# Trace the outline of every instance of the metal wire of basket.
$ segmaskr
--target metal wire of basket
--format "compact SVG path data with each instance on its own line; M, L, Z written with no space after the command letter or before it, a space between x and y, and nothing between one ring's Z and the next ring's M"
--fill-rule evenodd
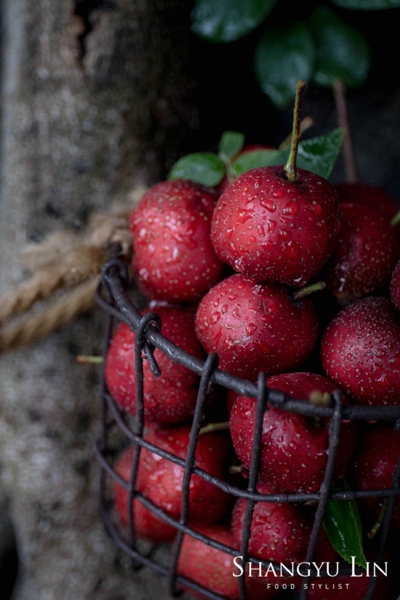
M189 504L189 488L191 476L195 474L236 498L245 498L246 506L240 555L244 565L248 560L268 568L272 563L249 556L248 547L253 513L256 502L302 502L315 501L317 505L305 562L312 563L327 504L329 498L347 500L366 498L386 498L386 510L381 529L375 563L381 567L397 495L400 496L400 455L393 478L392 488L380 490L352 490L330 493L336 457L339 445L342 420L384 421L392 422L396 431L400 431L400 406L364 406L358 405L342 406L340 391L332 393L332 407L318 407L302 400L291 399L282 392L265 388L265 374L260 373L257 385L218 369L218 356L211 353L204 362L192 356L161 335L161 319L155 312L142 316L131 301L126 290L128 279L126 266L119 260L113 259L103 268L101 285L96 295L98 303L107 313L105 354L108 349L115 321L124 321L135 333L136 423L134 429L129 423L124 412L114 401L108 392L103 378L101 397L102 432L95 452L101 466L100 501L101 515L108 533L121 550L134 560L135 564L147 566L167 577L171 596L178 596L182 586L216 600L225 598L205 587L177 574L177 567L184 534L188 534L221 551L237 556L238 550L227 546L195 530L187 524ZM273 407L307 416L329 419L329 445L327 466L320 490L314 493L261 494L256 491L258 469L260 461L263 416L268 404ZM242 489L218 479L195 465L195 451L204 411L207 391L212 383L256 399L256 415L252 453L247 489ZM201 376L186 459L174 455L144 439L143 382L143 352L148 360L153 375L159 374L159 368L152 353L156 347L174 361ZM135 489L142 447L183 468L181 519L177 521ZM177 534L173 545L169 567L160 564L137 548L132 505L135 497L157 516L176 528ZM134 447L130 482L126 483L113 468L113 458L108 444L110 431L114 427L118 428ZM127 490L129 506L128 541L126 541L113 520L107 492L108 476ZM240 600L247 600L245 575L238 578ZM376 576L371 578L364 600L370 600L376 585ZM307 600L308 588L302 584L299 600ZM350 574L350 568L340 568L340 574ZM303 583L308 583L310 577L303 577ZM311 577L317 573L311 570Z

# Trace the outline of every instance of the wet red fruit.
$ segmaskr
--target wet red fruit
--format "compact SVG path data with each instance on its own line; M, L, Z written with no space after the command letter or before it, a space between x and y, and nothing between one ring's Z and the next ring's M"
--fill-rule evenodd
M389 282L394 267L400 255L400 247L395 233L385 215L370 207L357 202L341 201L340 205L342 213L342 225L338 243L335 251L328 264L327 287L341 305L346 305L379 289Z
M340 198L341 202L348 202L352 203L357 202L374 210L386 218L387 222L390 223L391 219L398 213L400 206L396 199L385 190L381 188L358 182L352 183L345 182L335 186Z
M258 284L252 279L243 275L237 274L224 280L212 288L202 299L197 310L195 322L197 335L207 352L218 352L220 359L220 367L235 375L254 380L260 371L272 374L296 367L304 362L311 352L316 342L318 331L317 317L312 302L309 296L294 302L288 289L278 284Z
M178 573L194 582L204 586L209 590L231 600L237 600L239 596L239 589L238 578L233 575L240 572L233 562L234 556L228 553L210 546L186 534L183 540L178 566ZM201 533L231 548L237 547L232 533L226 525L212 525L195 529ZM277 591L268 589L254 577L246 577L246 590L252 600L266 600L275 596ZM189 589L189 593L198 598L206 598L207 596ZM239 555L239 549L236 554Z
M392 481L400 453L400 433L390 428L381 428L370 431L362 438L355 458L355 462L353 468L353 474L357 489L364 490L380 490L392 488L393 484ZM376 520L382 507L384 500L383 498L366 498L360 501L366 508L371 518ZM394 511L393 519L391 523L391 527L400 528L400 500L397 500ZM375 523L371 522L370 527Z
M173 517L179 520L181 512L182 494L183 467L179 466L151 451L143 448L140 459L141 463L139 488L145 496L169 513ZM227 511L231 503L230 496L198 475L193 475L190 483L189 506L189 522L213 523L220 519ZM232 450L228 435L224 432L200 434L195 454L196 466L206 471L221 480L225 480ZM171 428L155 428L149 431L145 439L163 449L182 458L186 458L191 428L189 424Z
M175 363L159 350L155 349L154 356L161 370L161 376L157 378L152 375L148 361L143 361L144 377L144 411L146 420L163 424L175 424L189 419L193 414L197 396L197 375L184 367ZM126 323L120 323L117 327L107 354L105 368L105 377L110 394L123 409L134 415L136 410L135 350L134 345L135 335ZM162 333L170 340L189 353L199 358L203 358L203 352L195 334L193 313L189 310L169 306L155 305L152 309L147 309L144 314L154 310L159 314L162 320Z
M262 436L262 451L259 478L274 486L281 492L314 492L318 490L323 480L328 458L329 434L329 421L308 417L274 408L271 408L264 413ZM256 399L238 396L233 406L230 417L231 435L236 452L243 465L249 470L251 460L256 412ZM311 373L289 373L268 378L267 387L285 392L291 398L306 400L317 394L321 397L325 394L330 394L337 388L332 382L321 376ZM341 440L335 468L335 478L342 477L356 445L356 423L342 423Z
M214 247L219 257L241 273L251 276L259 282L270 281L302 287L312 276L317 274L335 249L340 227L339 213L336 192L329 182L312 173L298 168L298 179L295 183L288 180L283 167L254 168L241 176L220 196L213 217L211 235Z
M189 302L197 300L214 284L221 278L224 267L214 252L210 238L211 219L215 205L215 195L199 185L185 180L163 181L154 186L144 195L137 207L133 210L130 221L134 246L133 267L140 288L149 298L165 300L169 302Z
M399 403L400 391L400 319L390 300L380 297L369 297L360 300L341 311L328 326L323 336L321 346L321 361L326 374L333 381L355 402L368 405L393 405Z
M258 502L255 507L252 520L249 544L249 552L251 556L268 561L287 564L300 562L305 559L311 530L310 522L297 505L290 503ZM239 499L233 508L231 527L237 544L240 545L242 535L246 504L246 499ZM257 492L264 494L276 494L276 489L266 483L258 483Z
M139 499L135 499L133 503L134 529L136 536L139 538L158 543L168 542L173 540L176 534L177 529L155 515L152 511L145 507ZM115 480L113 483L115 508L124 527L128 526L129 520L129 495L127 490ZM133 449L130 447L120 455L115 465L115 470L127 483L130 481L133 455Z
M400 262L399 260L393 271L390 284L390 294L391 300L396 307L396 308L400 310Z

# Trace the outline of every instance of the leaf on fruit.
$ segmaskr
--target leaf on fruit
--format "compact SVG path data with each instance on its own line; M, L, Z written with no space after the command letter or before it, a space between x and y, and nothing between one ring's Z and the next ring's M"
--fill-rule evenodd
M335 4L341 7L354 10L379 10L388 9L400 6L400 0L330 0Z
M237 154L241 151L244 145L245 137L243 133L236 132L230 131L225 131L222 135L219 144L218 150L221 158L227 157L227 159L231 159Z
M366 80L370 65L370 48L364 36L354 28L341 21L331 9L320 6L310 16L310 23L317 41L317 63L314 75L315 82L324 87L331 87L336 79L343 81L347 87L358 87Z
M255 51L254 66L257 79L262 90L270 99L276 107L282 109L287 107L292 101L295 96L297 80L308 80L312 74L316 58L315 45L311 31L305 23L299 22L283 29L268 31L261 39Z
M234 161L232 165L232 172L237 177L250 170L255 168L271 166L284 164L284 160L282 155L282 151L278 150L255 150L253 151L245 152Z
M191 153L179 159L172 168L168 175L168 179L187 179L202 184L206 186L213 187L219 184L225 175L225 165L222 159L213 153Z
M353 556L355 564L366 569L366 560L363 549L362 540L362 526L357 504L355 500L339 500L329 499L327 505L323 524L329 539L337 553L350 564ZM335 483L330 490L334 491L342 491L350 489L348 483L343 479Z
M308 170L328 180L340 151L342 145L344 132L343 128L337 128L328 134L324 135L300 142L298 150L296 163L297 167ZM289 155L289 149L284 150L285 162Z
M209 42L217 43L230 42L238 39L244 36L256 28L272 9L277 0L196 0L191 16L192 20L192 31Z

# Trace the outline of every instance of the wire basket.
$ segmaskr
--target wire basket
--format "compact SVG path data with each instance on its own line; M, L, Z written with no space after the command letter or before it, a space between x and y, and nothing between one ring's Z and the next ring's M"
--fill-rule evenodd
M184 534L188 534L219 550L237 557L238 551L192 529L187 523L189 504L189 488L191 476L195 474L236 498L245 498L246 506L240 555L244 564L248 561L267 567L272 564L249 556L248 548L251 522L256 502L315 502L317 505L305 562L312 563L327 504L328 498L347 500L363 498L386 498L386 510L380 533L380 537L374 563L382 565L396 497L400 496L400 455L390 489L364 491L356 490L330 492L339 443L342 420L382 421L391 422L396 431L400 431L400 406L343 406L340 391L332 393L332 407L318 407L302 400L291 399L282 392L266 388L265 375L260 373L257 385L218 369L218 355L210 354L204 362L188 354L161 334L161 319L155 312L142 316L132 303L127 292L128 279L127 268L120 260L113 259L103 268L101 285L97 293L97 302L107 313L105 354L108 348L116 321L123 321L135 332L136 422L133 428L123 410L117 405L109 394L103 377L101 397L101 415L102 429L96 452L101 468L100 499L101 515L108 533L121 550L133 559L135 565L147 566L167 577L171 596L180 595L182 586L216 600L224 597L176 573ZM256 491L258 470L261 454L261 440L263 417L267 403L273 407L311 417L329 419L329 442L328 459L323 482L318 492L312 493L272 494L264 495ZM215 477L195 465L195 452L204 411L207 392L211 384L218 384L239 394L256 399L256 415L252 453L247 489L241 489ZM143 382L143 353L149 362L152 373L157 376L159 368L152 354L156 347L173 361L196 373L200 378L198 393L186 459L170 453L144 439ZM142 447L183 468L181 519L177 521L135 489ZM177 534L173 545L169 567L161 564L139 548L136 539L132 506L135 497L158 517L177 529ZM134 447L130 481L126 483L113 468L114 452L109 442L111 430L119 429ZM128 534L120 531L112 517L112 507L107 490L110 478L128 490L129 513ZM240 600L247 600L245 579L243 575L238 578ZM371 578L364 600L370 600L376 585L376 576ZM308 596L308 587L302 584L299 599L306 600ZM350 568L340 568L340 574L350 574ZM308 583L310 577L303 577L303 583Z

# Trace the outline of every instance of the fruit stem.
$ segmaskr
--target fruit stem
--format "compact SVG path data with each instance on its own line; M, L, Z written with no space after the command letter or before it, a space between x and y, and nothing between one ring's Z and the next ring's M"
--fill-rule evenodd
M344 130L343 147L343 151L346 175L346 181L349 183L354 183L358 181L357 171L355 161L354 151L350 129L347 106L345 85L343 81L336 79L333 84L333 91L335 102L339 125Z
M380 528L383 522L385 516L386 510L387 501L385 500L382 507L377 520L376 522L367 534L368 539L373 539Z
M314 125L314 120L310 117L308 116L301 120L300 127L300 136L306 131ZM290 146L292 141L292 137L293 135L291 132L283 141L279 146L279 150L283 150Z
M326 283L322 281L311 284L300 289L293 293L293 298L294 300L298 300L314 292L323 290L326 286Z
M77 355L76 358L76 362L80 364L100 364L104 361L102 356L95 356Z
M284 169L289 180L294 183L297 179L297 173L296 162L298 147L300 139L300 124L302 100L304 91L306 84L304 80L298 80L296 88L296 94L293 118L293 122L292 137L289 157Z
M390 224L393 228L394 227L400 222L400 211L391 219Z
M213 423L208 424L201 428L199 432L199 436L204 435L204 434L213 432L220 431L228 430L230 426L228 420L227 422Z

